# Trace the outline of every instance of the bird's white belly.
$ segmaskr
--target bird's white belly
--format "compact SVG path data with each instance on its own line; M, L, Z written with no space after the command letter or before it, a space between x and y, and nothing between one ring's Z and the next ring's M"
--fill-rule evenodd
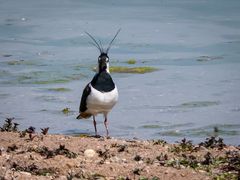
M91 113L91 114L95 115L99 113L103 113L106 114L111 110L118 100L118 91L116 86L115 85L115 89L109 92L101 92L95 89L90 85L91 87L91 92L88 97L87 100L87 112Z

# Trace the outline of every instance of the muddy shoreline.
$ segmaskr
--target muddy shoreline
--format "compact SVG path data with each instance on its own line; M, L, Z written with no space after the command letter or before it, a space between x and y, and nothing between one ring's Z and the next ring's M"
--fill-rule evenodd
M125 140L112 138L81 136L77 137L62 135L51 135L47 134L47 129L42 129L42 132L35 132L35 128L31 127L24 131L14 131L13 125L9 130L5 125L0 133L0 179L143 179L150 179L154 180L161 179L171 179L175 180L188 179L239 179L240 155L240 148L235 146L228 146L224 144L223 139L214 137L210 137L200 144L195 145L190 141L184 138L175 144L169 144L163 140Z

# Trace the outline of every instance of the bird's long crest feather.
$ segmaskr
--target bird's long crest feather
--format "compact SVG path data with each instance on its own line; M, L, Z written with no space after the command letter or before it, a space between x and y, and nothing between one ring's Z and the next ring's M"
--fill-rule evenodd
M121 30L121 28L119 29L118 30L114 37L109 44L108 48L106 50L106 54L108 54L109 49L110 49L113 42Z
M106 50L105 52L104 50L101 42L99 39L99 42L89 33L85 31L85 33L94 41L89 43L93 45L100 51L101 54L104 53L108 54L109 49L111 48L112 44L117 36L121 30L121 28L119 29L118 30L113 38L110 42L107 49Z
M93 45L99 49L100 53L103 53L103 46L102 48L101 43L99 40L100 44L99 44L91 34L85 31L86 34L92 39L94 43L92 43Z

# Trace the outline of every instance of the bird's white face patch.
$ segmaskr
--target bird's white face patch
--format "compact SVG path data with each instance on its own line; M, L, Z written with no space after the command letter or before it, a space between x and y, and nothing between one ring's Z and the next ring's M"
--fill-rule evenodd
M107 66L106 70L109 74L110 73L109 66L109 61L107 61L106 66Z

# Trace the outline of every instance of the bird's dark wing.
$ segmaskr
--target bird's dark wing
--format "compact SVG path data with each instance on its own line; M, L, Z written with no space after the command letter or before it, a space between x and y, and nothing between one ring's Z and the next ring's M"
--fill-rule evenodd
M84 88L83 93L81 99L79 110L80 114L81 112L85 112L87 109L87 103L86 105L87 98L91 91L90 85L89 84Z

